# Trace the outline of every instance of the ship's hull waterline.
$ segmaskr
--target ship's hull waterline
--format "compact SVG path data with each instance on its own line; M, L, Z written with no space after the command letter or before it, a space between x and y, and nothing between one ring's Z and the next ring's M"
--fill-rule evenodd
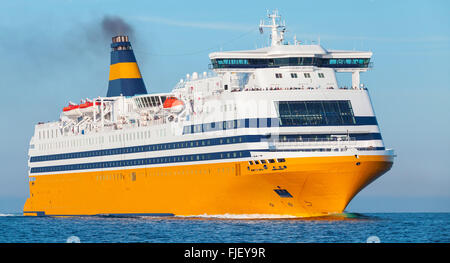
M216 215L267 215L305 217L320 216L342 212L355 195L366 186L391 168L393 161L393 155L363 155L351 156L286 158L284 163L266 163L267 170L263 164L251 165L246 161L146 168L75 173L40 175L30 182L30 195L25 204L23 213L27 216L74 216L97 215L146 215L193 216Z

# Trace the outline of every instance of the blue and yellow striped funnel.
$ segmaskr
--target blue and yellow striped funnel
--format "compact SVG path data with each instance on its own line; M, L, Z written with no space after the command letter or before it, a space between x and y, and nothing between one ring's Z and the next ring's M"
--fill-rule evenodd
M112 38L111 50L111 58L108 89L107 93L107 97L120 96L120 95L127 96L132 96L140 94L147 94L147 91L138 67L135 56L127 36L117 36Z

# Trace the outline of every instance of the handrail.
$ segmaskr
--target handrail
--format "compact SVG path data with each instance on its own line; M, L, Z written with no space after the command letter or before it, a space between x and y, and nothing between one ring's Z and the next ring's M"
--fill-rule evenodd
M329 138L311 138L299 139L301 138L296 139L278 140L269 140L269 142L278 143L282 143L301 142L351 142L356 141L356 138L354 137L350 137L344 138L346 137L333 137Z

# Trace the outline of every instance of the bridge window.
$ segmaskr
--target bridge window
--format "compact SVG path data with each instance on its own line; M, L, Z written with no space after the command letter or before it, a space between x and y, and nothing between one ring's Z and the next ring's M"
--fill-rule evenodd
M212 59L211 61L213 68L270 68L286 66L313 66L324 67L341 68L350 67L367 68L369 64L370 58L334 58L330 59L328 58L306 57L292 57L288 58L278 58L256 59L247 59L243 58L239 59Z
M340 58L338 59L322 59L320 66L324 67L343 68L354 68L352 67L361 68L366 68L369 66L370 58Z

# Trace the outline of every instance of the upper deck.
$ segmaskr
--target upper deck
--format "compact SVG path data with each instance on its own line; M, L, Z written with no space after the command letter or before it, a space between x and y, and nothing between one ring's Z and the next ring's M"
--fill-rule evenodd
M211 68L215 70L226 69L243 69L270 68L305 66L323 67L337 69L352 69L364 71L371 67L370 59L373 53L369 51L341 51L325 50L321 45L302 45L297 44L293 45L279 45L253 50L239 51L219 52L211 53L209 56L211 60Z

